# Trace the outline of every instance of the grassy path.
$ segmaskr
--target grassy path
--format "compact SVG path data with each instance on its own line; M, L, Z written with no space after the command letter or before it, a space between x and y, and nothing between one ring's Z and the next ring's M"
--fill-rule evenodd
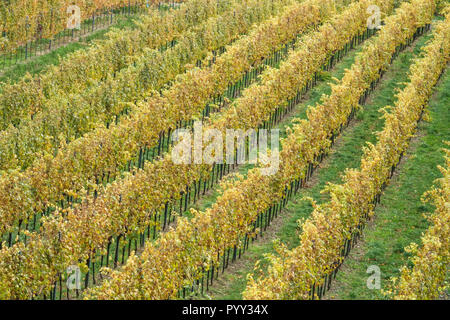
M395 99L395 87L403 87L402 82L407 81L407 72L412 61L426 41L430 37L428 33L417 40L414 44L399 55L367 102L365 106L338 139L335 146L328 157L321 164L308 183L306 188L301 190L286 207L282 215L267 229L266 233L251 245L245 255L239 260L229 266L226 273L220 276L211 288L206 298L221 299L242 299L241 293L245 287L247 274L251 272L257 260L263 259L265 253L273 253L272 240L277 238L291 247L298 245L297 220L308 217L312 211L312 206L301 198L308 196L313 198L320 203L327 200L327 196L320 194L320 192L328 181L339 183L341 174L345 168L358 167L362 152L362 148L367 141L375 142L376 138L374 132L382 129L384 122L380 117L378 110L388 104L392 104ZM348 54L335 68L330 74L326 73L322 75L323 82L310 91L303 103L299 104L290 117L280 124L281 136L285 135L285 129L289 126L293 116L304 118L307 105L311 105L320 100L321 95L331 91L327 81L330 77L341 78L345 70L352 66L357 50ZM197 206L202 210L214 202L217 192L215 192ZM245 173L249 166L240 168L240 172Z
M448 68L437 87L429 105L431 122L421 122L416 135L412 140L410 147L397 170L390 184L385 190L380 203L376 208L374 217L364 232L360 241L347 258L343 265L326 297L330 299L383 299L382 290L369 290L366 285L367 275L366 271L368 266L377 265L381 271L381 289L387 289L390 283L389 278L399 276L399 268L405 264L409 255L403 248L413 242L420 244L421 233L429 226L427 221L422 214L434 210L433 206L423 204L420 200L422 194L432 186L434 180L441 177L436 165L444 165L444 153L441 149L446 145L442 142L450 139L450 73Z

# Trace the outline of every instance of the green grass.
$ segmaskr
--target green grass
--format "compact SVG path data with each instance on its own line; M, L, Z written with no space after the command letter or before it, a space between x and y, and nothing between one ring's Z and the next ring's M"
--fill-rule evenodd
M366 286L367 275L366 270L369 265L378 265L381 271L381 289L387 290L390 284L389 278L399 276L399 268L405 264L409 255L403 249L412 242L419 243L423 231L428 227L428 223L422 214L432 211L433 207L420 201L422 194L431 188L434 180L442 176L436 165L445 165L444 154L441 149L446 146L443 141L450 141L450 114L448 108L450 104L450 73L447 69L438 86L435 94L431 100L429 106L431 122L420 122L417 138L412 140L412 144L397 172L390 184L382 196L380 205L376 207L374 220L365 231L362 243L347 259L342 268L342 272L338 273L336 285L328 296L340 299L386 299L380 290L369 290Z
M362 155L362 148L368 140L373 143L377 140L374 132L382 129L384 122L378 110L388 104L392 105L395 100L395 88L403 87L403 82L407 81L407 73L413 57L419 52L421 47L430 36L426 35L417 41L413 50L407 49L399 55L383 78L375 92L371 96L362 110L357 113L356 119L348 129L344 131L329 156L315 174L307 189L302 189L287 206L278 221L274 221L276 230L273 235L266 235L267 239L250 246L245 255L231 273L226 273L220 276L218 282L209 292L209 296L215 299L242 299L241 292L245 289L246 281L246 275L253 270L255 261L263 258L265 253L274 253L272 244L267 238L277 238L291 248L299 244L297 225L298 218L308 218L312 211L311 203L302 200L306 195L321 203L329 198L325 195L319 193L328 181L336 183L341 182L341 173L347 168L359 167L360 159ZM325 81L313 89L310 93L307 101L299 105L295 112L295 116L305 117L305 106L311 105L320 100L321 95L330 92L330 85ZM322 78L327 79L331 77L341 78L346 68L350 67L357 51L352 51L335 68L330 75L325 74ZM290 123L291 117L280 125L281 129L285 129ZM261 266L265 266L264 260Z
M11 81L12 83L16 82L28 72L33 75L35 75L45 70L48 66L60 64L58 62L69 54L79 50L85 50L94 40L105 39L108 32L113 28L123 29L126 28L132 28L136 26L134 22L138 16L120 16L116 23L107 28L95 32L79 40L60 47L47 54L41 55L17 64L4 70L0 70L0 81L2 82Z

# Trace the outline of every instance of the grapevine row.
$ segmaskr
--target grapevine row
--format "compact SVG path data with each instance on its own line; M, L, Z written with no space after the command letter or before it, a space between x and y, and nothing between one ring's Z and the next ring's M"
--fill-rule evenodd
M443 174L443 178L439 179L440 186L429 191L424 196L424 201L432 201L436 207L436 211L427 217L432 224L422 237L420 242L423 244L420 248L415 244L411 244L406 250L414 254L410 261L414 264L412 268L405 266L401 269L401 274L395 285L395 294L394 299L401 300L412 300L439 299L440 294L446 289L445 282L447 275L450 262L450 211L447 204L450 203L450 150L445 148L446 154L446 168L441 167L440 170Z

